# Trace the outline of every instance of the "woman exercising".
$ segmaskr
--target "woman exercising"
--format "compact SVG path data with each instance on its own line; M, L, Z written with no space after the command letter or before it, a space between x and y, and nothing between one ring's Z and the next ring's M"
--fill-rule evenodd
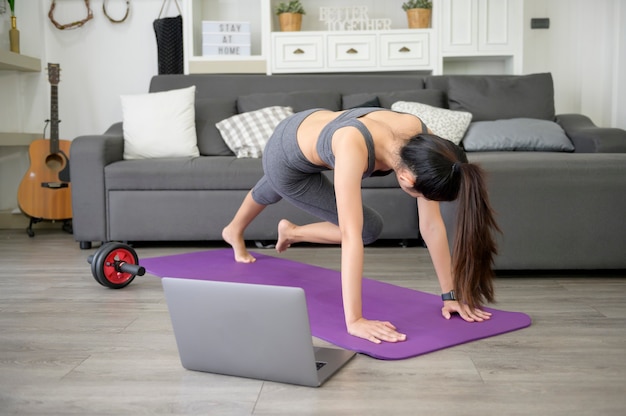
M484 301L492 301L494 297L492 284L493 274L491 267L496 248L492 232L498 229L486 192L481 168L469 163L463 150L449 141L429 133L424 123L416 116L380 108L359 108L335 112L322 109L314 109L294 114L278 124L263 153L264 175L248 194L231 222L223 229L222 237L233 247L235 260L244 263L254 262L255 258L247 251L244 239L244 230L266 206L284 199L324 221L298 226L284 219L279 222L276 250L283 253L291 244L299 242L341 244L341 279L345 321L348 333L377 343L402 341L407 338L390 322L370 320L363 316L361 297L364 245L374 242L380 234L383 226L382 218L377 212L362 204L361 181L365 177L395 173L401 189L417 199L420 233L428 248L443 294L442 315L448 320L453 312L470 322L488 320L491 314L480 309ZM459 197L458 221L452 257L449 249L445 226L441 215L438 201L452 201ZM334 186L321 172L334 169Z

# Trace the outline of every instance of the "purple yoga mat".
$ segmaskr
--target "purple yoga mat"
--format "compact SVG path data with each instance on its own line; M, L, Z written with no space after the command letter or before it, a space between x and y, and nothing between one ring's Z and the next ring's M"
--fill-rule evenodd
M257 261L250 264L235 263L231 249L215 250L143 259L139 263L155 276L301 287L305 290L312 335L341 347L377 358L391 360L408 358L464 343L524 328L531 324L530 316L522 313L485 308L493 314L490 320L480 323L468 323L455 315L448 321L441 316L441 300L439 296L397 286L365 278L363 282L363 313L366 318L391 321L402 333L408 334L405 342L376 344L349 335L345 329L341 296L340 272L289 260L253 253Z

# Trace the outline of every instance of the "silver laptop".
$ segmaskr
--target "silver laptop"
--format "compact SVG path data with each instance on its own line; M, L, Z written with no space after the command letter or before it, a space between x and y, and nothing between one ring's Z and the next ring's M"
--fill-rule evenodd
M162 282L182 365L187 369L236 376L309 386L320 386L354 356L354 352L336 348L313 347L304 291L300 288L173 278L163 278Z

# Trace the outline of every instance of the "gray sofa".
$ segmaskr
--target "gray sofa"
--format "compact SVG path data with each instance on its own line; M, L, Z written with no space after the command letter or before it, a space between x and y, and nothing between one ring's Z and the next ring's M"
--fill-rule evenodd
M488 173L488 190L503 232L498 238L500 251L495 263L496 269L626 269L626 240L624 214L626 207L626 130L598 128L582 114L555 115L551 74L535 74L527 76L419 76L403 74L340 74L260 75L208 74L204 75L160 75L152 78L149 91L154 92L196 86L196 129L201 157L124 160L122 123L113 124L104 134L77 137L72 143L70 158L74 236L82 248L90 248L93 241L171 241L220 240L222 229L229 221L248 191L262 174L260 159L236 158L221 139L215 123L234 114L273 105L289 105L296 111L316 107L339 109L362 105L390 106L397 101L421 102L434 106L473 113L473 122L526 117L556 121L564 130L575 148L575 152L533 151L481 151L468 153L470 160L480 163ZM385 223L381 240L415 240L419 238L416 202L400 190L393 175L363 180L364 202L381 213ZM284 202L268 207L246 232L247 240L276 240L276 223L283 217L300 224L317 220ZM453 232L456 203L446 203L441 207L449 232Z

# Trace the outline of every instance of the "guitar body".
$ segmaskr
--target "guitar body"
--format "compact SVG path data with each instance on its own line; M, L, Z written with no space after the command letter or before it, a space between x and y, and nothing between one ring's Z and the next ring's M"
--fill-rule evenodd
M71 185L68 179L63 181L65 175L69 179L69 161L70 141L59 140L59 153L51 153L49 140L40 139L32 142L29 148L30 166L23 178L18 189L18 202L21 210L27 215L33 218L38 218L46 220L64 220L72 218L71 197Z
M18 203L22 212L31 217L31 227L34 220L68 220L72 218L70 172L69 167L70 141L59 140L58 123L58 93L57 89L60 68L58 64L48 64L49 80L51 84L51 135L50 140L40 139L31 143L29 148L30 166L23 178L18 189Z

